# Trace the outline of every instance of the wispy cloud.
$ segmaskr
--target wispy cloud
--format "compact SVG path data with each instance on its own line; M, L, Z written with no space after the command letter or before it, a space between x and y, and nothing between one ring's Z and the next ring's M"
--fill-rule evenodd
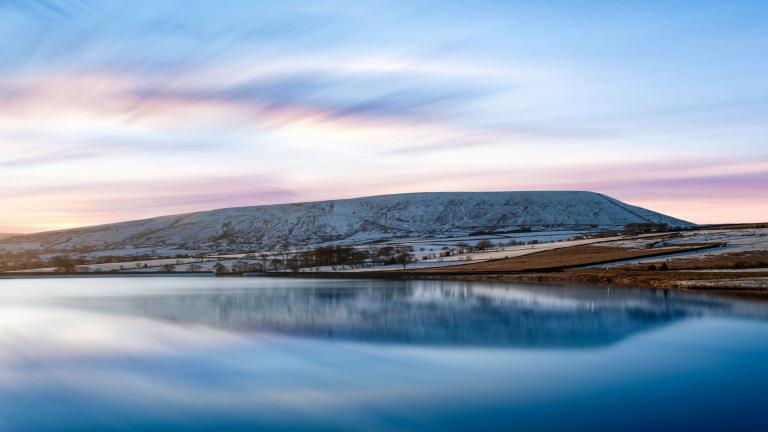
M103 223L219 208L299 201L300 193L280 185L281 179L255 175L255 176L184 177L138 180L110 181L23 186L0 186L0 207L7 208L12 205L15 211L25 213L25 218L14 223L10 220L0 220L0 232L29 232L53 229L59 226L70 227ZM55 217L59 219L54 225L50 225L50 218Z
M165 106L204 104L231 107L258 114L283 116L287 114L312 116L328 119L347 118L369 120L392 120L412 122L434 120L441 115L446 116L454 107L468 103L481 96L482 91L465 86L459 89L456 85L440 86L412 80L404 82L388 77L344 77L302 74L290 76L269 77L229 86L181 88L146 87L130 92L139 102L139 107L146 105Z
M264 3L223 0L216 3L174 0L136 1L0 0L0 118L0 230L49 228L235 205L423 190L594 189L696 221L755 219L761 208L753 197L764 196L768 102L764 28L768 9L753 2L730 2L728 9L708 0L698 4L669 3L614 6L563 3L544 10L530 2L447 3L437 13L430 3L349 1ZM713 217L707 220L695 214L703 209Z
M2 0L0 3L0 9L6 9L16 11L33 16L48 15L52 14L54 15L65 16L80 7L78 1L66 0L55 1L51 0Z

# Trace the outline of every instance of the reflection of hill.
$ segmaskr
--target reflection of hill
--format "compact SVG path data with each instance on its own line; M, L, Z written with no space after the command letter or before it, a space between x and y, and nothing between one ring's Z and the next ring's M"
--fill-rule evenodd
M309 337L426 345L517 346L540 347L594 347L612 344L634 334L689 317L728 309L728 302L699 297L660 295L652 291L618 291L544 288L530 289L478 283L344 281L335 286L240 289L111 297L68 298L66 302L68 306L113 313L128 314L189 324L201 324L237 332L264 331Z

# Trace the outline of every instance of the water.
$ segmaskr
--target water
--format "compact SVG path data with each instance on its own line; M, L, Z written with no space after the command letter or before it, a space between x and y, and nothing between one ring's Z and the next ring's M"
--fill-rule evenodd
M478 282L311 280L307 279L175 278L0 279L0 431L217 430L671 430L768 430L768 308L766 304L662 291L564 287Z

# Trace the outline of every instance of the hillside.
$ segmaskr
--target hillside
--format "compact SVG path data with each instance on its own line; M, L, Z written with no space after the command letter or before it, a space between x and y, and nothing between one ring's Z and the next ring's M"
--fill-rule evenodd
M5 247L42 248L57 250L75 248L102 250L125 248L164 247L184 249L227 251L271 250L287 247L299 247L331 242L358 243L404 237L438 237L465 235L479 231L509 231L523 228L542 229L565 229L577 227L617 228L629 223L660 223L680 227L691 225L687 222L645 209L629 205L604 195L591 192L436 192L388 195L349 199L222 209L73 229L14 236L1 242Z

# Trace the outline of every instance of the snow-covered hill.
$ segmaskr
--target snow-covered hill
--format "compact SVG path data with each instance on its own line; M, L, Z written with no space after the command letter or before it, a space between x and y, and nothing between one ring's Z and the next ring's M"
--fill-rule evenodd
M661 223L682 228L690 223L645 209L627 204L601 194L590 192L436 192L388 195L349 199L290 204L230 208L88 227L16 236L1 242L0 246L39 247L55 250L78 248L93 250L111 250L124 248L165 247L194 250L239 251L272 250L289 247L299 247L332 242L355 243L405 237L442 237L452 235L466 235L477 231L490 232L510 231L525 227L553 229L592 226L611 228L631 223Z

